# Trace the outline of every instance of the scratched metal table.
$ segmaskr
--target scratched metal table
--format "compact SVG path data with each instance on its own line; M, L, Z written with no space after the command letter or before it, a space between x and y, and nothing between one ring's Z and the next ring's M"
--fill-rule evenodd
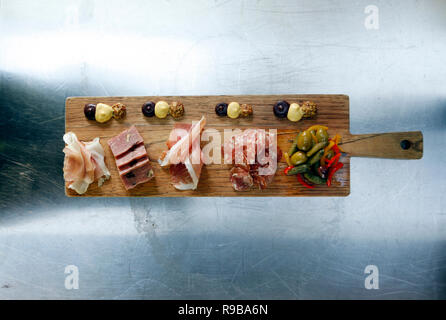
M446 1L432 1L230 1L107 1L16 1L0 0L0 298L86 299L264 299L352 299L446 298L445 124L446 116ZM419 161L406 161L354 158L351 163L351 195L346 198L267 198L89 199L65 197L62 178L64 118L64 101L67 96L102 95L277 94L282 93L341 93L350 95L352 133L422 130L424 135L424 158ZM377 266L379 273L379 289L366 289L364 269L369 265ZM78 274L78 290L74 278Z

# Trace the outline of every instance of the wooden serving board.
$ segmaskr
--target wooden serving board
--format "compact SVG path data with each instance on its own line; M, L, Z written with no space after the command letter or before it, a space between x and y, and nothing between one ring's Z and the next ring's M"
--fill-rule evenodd
M422 157L423 144L421 132L411 132L356 135L349 134L349 98L345 95L242 95L238 96L156 96L134 97L71 97L66 99L66 115L65 124L66 132L73 131L81 141L89 141L98 136L106 154L106 163L111 173L111 177L100 189L95 181L83 196L103 196L107 197L134 196L176 197L207 196L243 197L249 196L347 196L350 192L350 156L357 156L405 159L418 159ZM157 161L163 151L167 149L166 142L170 132L176 122L190 123L199 120L203 114L206 118L206 128L215 128L223 133L224 129L238 128L242 130L249 128L278 129L278 145L284 153L288 150L297 132L316 124L327 126L330 137L338 133L343 137L342 147L349 154L340 158L344 166L336 175L332 187L319 186L311 190L300 185L295 176L286 176L282 171L287 165L282 157L274 181L264 190L253 189L249 191L239 192L233 190L229 177L230 165L204 165L197 190L183 191L176 190L171 184L168 170L161 168ZM125 190L117 171L114 158L106 141L134 124L142 136L155 173L155 178L129 191ZM291 102L313 101L319 106L316 118L295 123L275 117L273 113L273 105L280 100ZM127 105L127 114L124 120L118 121L113 119L104 124L86 120L83 111L84 105L88 103L101 103L112 105L119 102ZM185 115L178 121L169 116L164 119L144 117L140 107L147 101L160 101L161 99L168 102L179 101L185 105ZM214 113L216 103L236 101L253 105L254 114L250 117L234 119L219 117ZM410 148L404 151L399 144L403 140L409 140ZM66 196L79 196L75 191L66 188Z

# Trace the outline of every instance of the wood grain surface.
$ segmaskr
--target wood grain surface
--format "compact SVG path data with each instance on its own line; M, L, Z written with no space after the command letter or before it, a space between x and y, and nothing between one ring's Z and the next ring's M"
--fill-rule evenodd
M350 192L350 155L404 158L418 158L422 152L422 138L421 133L409 136L405 133L381 135L365 135L359 136L351 135L349 131L349 98L345 95L243 95L239 96L155 96L133 97L74 97L66 99L66 115L65 124L66 132L73 131L81 141L89 141L98 136L105 151L107 165L112 177L99 188L96 183L91 184L85 196L103 196L108 197L131 196L153 196L158 197L223 196L227 197L244 196L347 196ZM351 153L340 159L345 165L335 176L335 181L331 187L319 186L312 190L302 187L294 176L284 176L283 169L287 166L283 158L278 165L278 169L273 182L264 191L254 188L249 191L238 192L233 189L229 179L230 165L208 165L203 167L199 184L197 190L180 191L171 186L169 170L161 168L157 161L163 151L167 149L166 141L173 126L176 122L190 123L200 119L203 114L206 118L206 128L214 128L220 131L238 128L242 130L249 128L278 129L278 146L286 152L297 132L316 124L328 126L330 137L337 133L344 138L345 150ZM125 190L117 171L115 161L107 144L108 140L131 126L135 125L142 136L155 173L154 179L129 191ZM286 119L278 119L272 112L273 105L280 100L291 102L314 101L318 107L318 113L315 119L304 120L294 123ZM112 105L119 102L127 105L127 116L121 121L113 119L104 124L87 120L83 112L84 104L100 102ZM163 100L168 102L179 101L185 105L185 115L178 121L169 116L164 119L144 117L141 111L142 104L147 101L158 101ZM216 103L232 101L251 104L254 111L253 117L232 119L226 117L218 117L214 111ZM411 150L399 150L399 140L407 137L413 141ZM73 190L66 188L66 196L79 196ZM378 144L383 142L386 147L382 151Z

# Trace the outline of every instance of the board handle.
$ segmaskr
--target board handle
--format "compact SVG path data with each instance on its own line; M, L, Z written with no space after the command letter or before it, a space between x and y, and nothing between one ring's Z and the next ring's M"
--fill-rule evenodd
M421 131L414 131L412 132L399 132L389 133L367 134L345 136L342 143L340 143L341 148L351 156L360 157L388 158L393 159L421 159L423 155L423 136Z

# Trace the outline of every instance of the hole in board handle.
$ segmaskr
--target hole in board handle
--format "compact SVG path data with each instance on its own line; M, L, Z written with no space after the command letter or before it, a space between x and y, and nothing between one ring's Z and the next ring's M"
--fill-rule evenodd
M411 146L411 142L407 140L402 140L400 143L401 148L404 150L408 150Z

